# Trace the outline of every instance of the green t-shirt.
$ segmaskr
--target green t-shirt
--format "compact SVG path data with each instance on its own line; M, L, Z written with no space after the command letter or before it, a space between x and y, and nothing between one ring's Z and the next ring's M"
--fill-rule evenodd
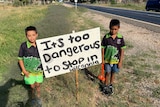
M103 38L102 43L102 49L103 47L105 51L104 52L104 57L105 63L116 64L118 64L120 56L121 50L122 49L126 48L124 40L122 35L118 33L115 39L112 38L110 34L111 33L107 33Z
M32 46L30 43L30 42L27 41L27 42L22 43L19 51L18 58L19 60L23 60L24 66L27 71L33 73L37 73L42 72L42 66L38 51L37 47Z

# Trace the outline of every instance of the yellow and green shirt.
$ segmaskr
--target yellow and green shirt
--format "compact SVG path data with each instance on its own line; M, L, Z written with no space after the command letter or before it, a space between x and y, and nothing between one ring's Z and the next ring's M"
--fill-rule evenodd
M39 55L37 47L32 46L30 42L28 41L23 43L22 43L19 50L18 58L19 60L23 60L25 69L29 72L32 73L42 73L42 66Z
M124 40L122 35L118 33L115 39L112 38L110 34L111 33L108 33L103 37L102 42L102 48L104 48L104 57L105 63L116 64L118 64L120 56L121 50L122 49L126 48Z

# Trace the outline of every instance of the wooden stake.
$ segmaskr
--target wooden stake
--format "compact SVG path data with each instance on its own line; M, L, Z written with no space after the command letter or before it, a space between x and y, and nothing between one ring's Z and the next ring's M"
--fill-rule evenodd
M75 73L76 85L76 97L77 103L79 100L78 89L79 85L78 80L78 70L76 70Z
M76 68L75 75L75 79L76 91L76 99L77 103L76 101L77 105L79 100L78 89L79 85L78 80L78 70ZM72 30L72 33L75 33L75 30Z

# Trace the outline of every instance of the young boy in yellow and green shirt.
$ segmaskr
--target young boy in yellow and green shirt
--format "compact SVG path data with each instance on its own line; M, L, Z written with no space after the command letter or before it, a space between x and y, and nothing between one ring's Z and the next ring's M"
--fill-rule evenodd
M122 66L122 63L124 55L124 48L126 48L124 40L122 35L119 33L118 32L120 28L120 21L116 19L112 19L110 22L109 29L110 27L110 32L106 34L103 38L102 43L102 64L104 64L105 74L105 83L106 87L105 85L104 90L105 91L105 87L107 90L108 86L110 90L109 92L105 92L106 94L112 94L113 92L113 84L115 76L115 73L119 71L119 70Z
M22 43L19 50L18 59L19 64L23 74L24 74L24 78L25 84L30 85L32 90L32 98L36 97L35 96L39 98L40 96L40 83L44 82L43 81L43 73L42 66L39 55L38 50L36 44L36 40L38 36L37 30L36 27L32 26L28 26L27 28L26 26L25 32L27 40L27 41Z

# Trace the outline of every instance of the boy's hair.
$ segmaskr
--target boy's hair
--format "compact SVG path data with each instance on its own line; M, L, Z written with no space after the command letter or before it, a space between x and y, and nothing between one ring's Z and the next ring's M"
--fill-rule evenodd
M36 27L32 26L29 26L25 28L25 33L27 36L27 32L33 30L37 33L37 31Z
M112 19L110 22L109 28L111 29L111 27L116 26L120 27L120 21L117 19Z

